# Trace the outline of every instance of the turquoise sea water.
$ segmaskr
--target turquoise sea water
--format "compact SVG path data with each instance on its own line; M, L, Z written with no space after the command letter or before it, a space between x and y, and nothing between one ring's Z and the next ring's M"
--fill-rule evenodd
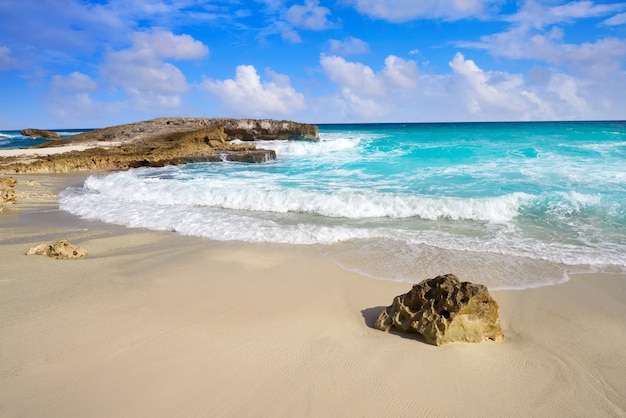
M312 245L341 266L375 278L416 282L436 274L455 273L462 279L482 282L493 288L522 288L561 282L572 272L599 271L622 273L626 270L626 122L552 122L542 123L376 124L354 125L320 125L320 142L294 141L273 141L258 143L259 147L276 149L278 160L263 164L213 163L136 170L90 177L81 188L66 189L59 200L62 209L84 217L130 226L172 231L220 240Z

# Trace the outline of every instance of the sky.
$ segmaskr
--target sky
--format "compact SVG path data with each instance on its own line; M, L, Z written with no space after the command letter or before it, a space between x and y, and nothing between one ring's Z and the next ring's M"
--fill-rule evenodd
M45 128L96 128L167 116L258 118L286 119L309 123L439 122L474 121L589 120L626 120L626 2L537 0L189 0L0 0L0 129Z

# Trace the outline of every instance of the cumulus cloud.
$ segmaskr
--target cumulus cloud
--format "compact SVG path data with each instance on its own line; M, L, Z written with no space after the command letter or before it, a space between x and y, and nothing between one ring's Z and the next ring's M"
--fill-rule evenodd
M352 0L353 5L359 12L374 18L380 19L392 22L404 22L416 19L425 18L432 18L448 20L455 20L464 18L480 16L490 9L504 2L501 0Z
M305 103L303 94L299 93L291 86L289 77L267 70L268 81L262 81L255 67L251 65L239 65L236 69L236 74L234 79L219 80L205 79L201 87L211 95L219 99L223 108L234 116L257 117L272 117L272 115L290 115L304 108Z
M343 40L339 40L333 39L329 40L330 52L334 54L342 55L363 54L369 52L369 45L363 40L352 37L348 37Z
M121 87L130 97L134 107L141 109L145 109L157 107L164 108L177 108L181 103L181 94L188 90L188 84L185 76L179 68L165 60L169 59L182 60L198 59L206 57L210 51L205 45L188 35L177 35L158 29L147 32L141 32L133 34L133 45L125 50L109 52L102 70L103 77L112 85Z
M374 114L379 117L384 115L393 109L395 105L389 107L389 103L399 103L417 89L419 76L417 65L414 61L404 59L391 55L385 59L384 66L380 71L376 72L370 67L358 62L350 62L339 56L334 55L330 56L323 55L319 61L327 77L338 86L339 96L338 100L343 103L343 111L347 116L356 118L369 117Z
M626 72L610 79L594 80L577 78L553 68L549 69L539 67L528 75L503 71L494 71L481 68L478 63L458 52L450 59L449 66L451 72L443 74L419 73L414 63L392 56L388 56L381 71L375 71L360 62L349 62L338 56L322 56L320 62L325 73L337 86L335 93L321 99L314 106L322 114L321 119L337 122L406 121L463 121L604 119L619 118L626 101L620 89L626 86Z
M295 27L310 30L321 30L326 29L332 26L331 22L327 18L331 13L328 8L320 6L318 0L307 0L304 5L294 5L289 8L286 13L286 20Z
M94 91L97 87L97 83L89 76L80 72L74 72L66 76L56 75L51 78L51 89L58 91L85 92Z
M527 105L524 99L523 78L519 75L513 75L501 72L485 72L472 60L466 60L462 53L457 53L449 64L459 80L457 84L460 88L458 99L465 102L470 113L486 115L490 110L500 114L514 112L518 113L527 111Z
M166 60L184 60L201 59L208 55L208 48L188 35L178 35L159 29L144 32L137 32L131 35L132 44L129 48L115 51L109 51L99 69L100 76L97 80L82 72L76 71L66 75L53 75L50 80L50 89L47 99L50 114L56 119L68 123L82 123L86 120L97 120L101 117L123 111L131 113L161 109L175 111L182 105L182 94L190 90L185 76L181 70Z
M86 120L92 119L104 112L105 105L93 99L91 94L96 91L98 86L97 82L87 75L80 72L74 72L66 76L60 75L56 75L51 78L50 86L51 88L47 100L51 104L47 110L54 118L65 123L75 124L76 123L82 123Z
M279 35L285 40L292 43L301 43L302 39L299 31L305 30L314 31L321 31L337 27L339 25L330 19L332 13L330 9L319 5L319 0L307 0L302 4L295 4L287 7L284 0L256 0L266 5L265 12L271 24L261 30L260 34L262 39L269 36L275 35Z

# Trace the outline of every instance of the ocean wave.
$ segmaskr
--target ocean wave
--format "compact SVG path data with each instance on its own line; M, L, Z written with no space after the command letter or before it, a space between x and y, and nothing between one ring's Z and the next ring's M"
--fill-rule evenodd
M448 225L447 229L423 227L410 229L403 224L358 221L325 220L295 215L274 214L240 210L226 210L200 205L175 204L164 199L159 201L111 199L110 195L87 189L68 189L60 194L60 205L61 209L82 217L132 227L142 227L154 230L169 231L221 241L263 242L304 245L319 244L325 245L355 240L389 240L411 246L427 246L463 254L467 252L517 257L575 266L580 265L626 265L626 253L623 244L602 240L584 245L546 240L539 237L523 237L517 227L494 224L490 232L474 233L463 229L468 225Z
M259 148L275 150L278 156L315 156L337 151L351 150L359 146L363 138L361 137L348 137L344 135L339 136L321 135L320 141L256 141L255 144Z
M273 183L250 180L244 177L236 178L229 177L183 180L165 180L156 178L140 178L133 170L101 177L89 177L84 184L86 189L100 193L104 199L118 202L155 203L173 206L195 206L200 205L214 208L249 211L284 213L289 212L314 214L326 217L359 219L368 218L404 218L417 217L424 219L476 220L494 222L508 222L519 214L520 207L535 197L524 193L514 193L498 197L474 198L437 197L347 189L332 191L305 190L300 188L283 187L278 180Z

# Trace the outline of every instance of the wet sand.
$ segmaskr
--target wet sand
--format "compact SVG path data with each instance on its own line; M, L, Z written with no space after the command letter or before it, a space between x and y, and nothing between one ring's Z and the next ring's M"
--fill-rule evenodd
M317 247L221 242L83 220L58 210L55 194L65 186L80 182L84 176L70 175L18 175L18 204L0 217L0 416L92 417L315 416L369 417L462 416L573 416L618 417L626 414L626 273L577 275L564 284L524 290L494 291L506 340L500 343L456 344L434 347L412 338L381 332L371 327L381 309L410 288L409 284L374 280L343 270L321 255ZM64 237L88 250L89 256L82 260L58 260L24 255L30 246Z

